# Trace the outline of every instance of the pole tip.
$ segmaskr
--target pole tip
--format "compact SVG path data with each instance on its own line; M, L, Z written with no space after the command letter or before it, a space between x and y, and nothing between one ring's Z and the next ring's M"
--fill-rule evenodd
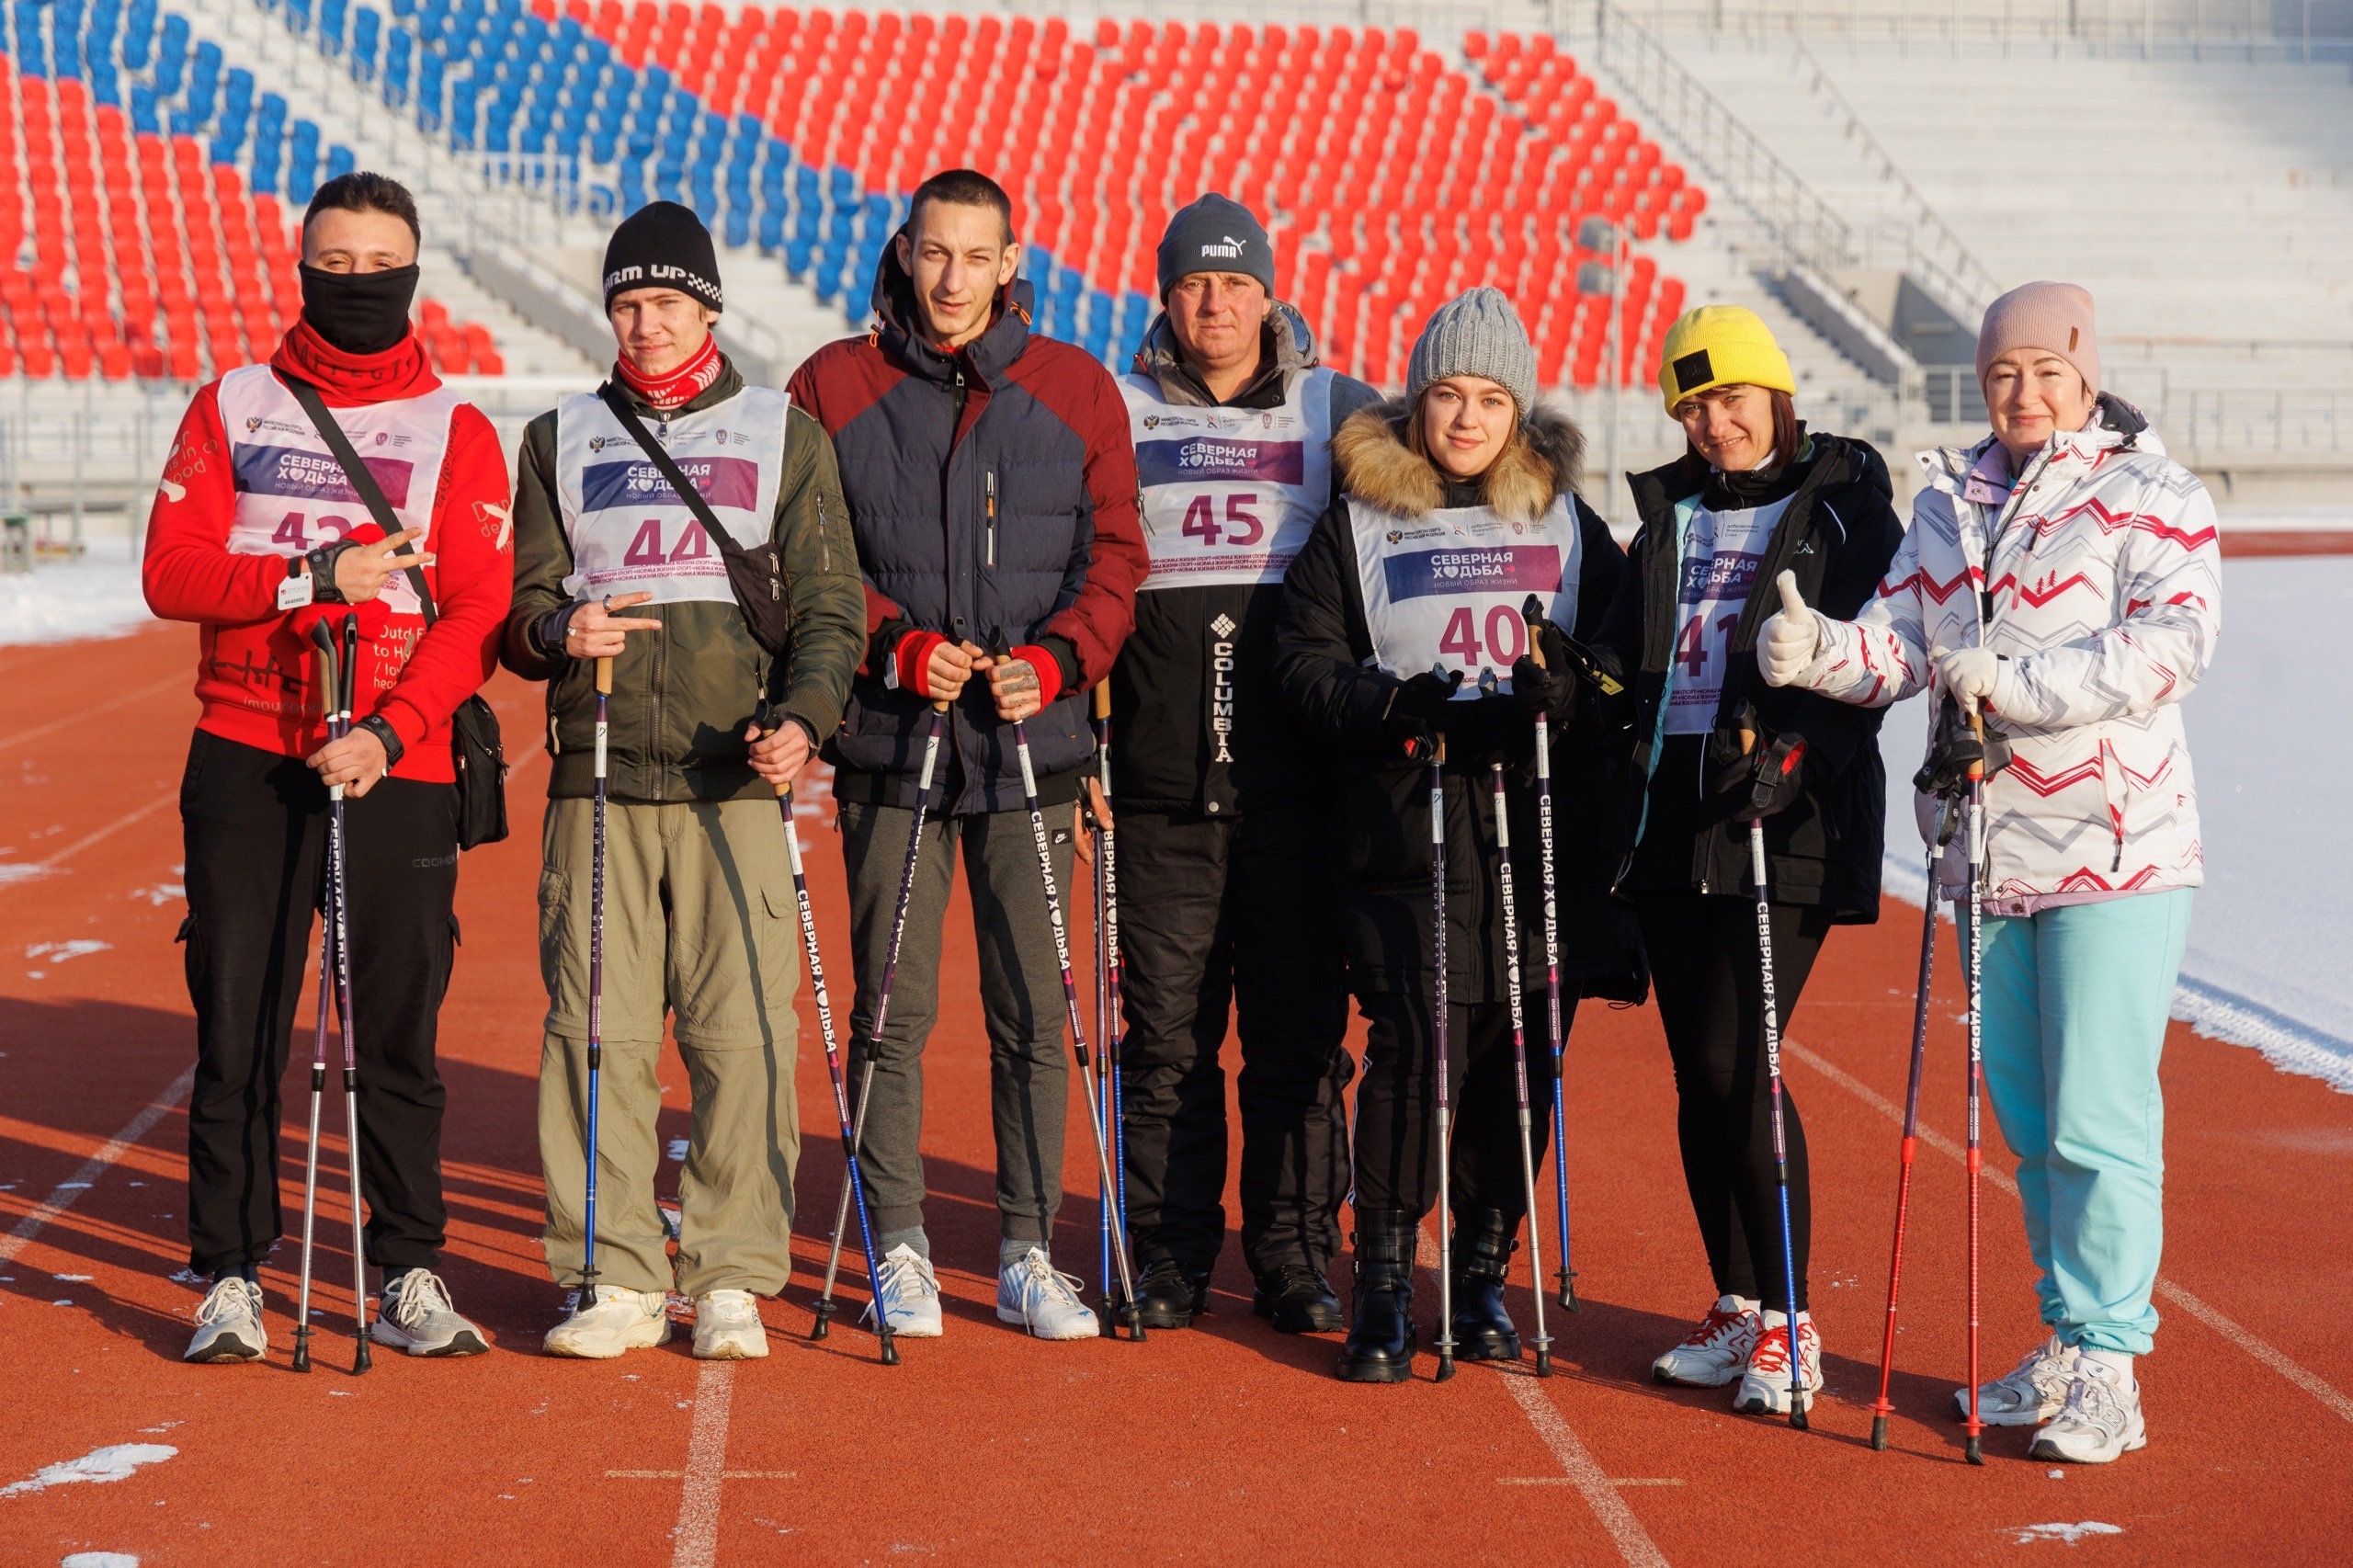
M307 1374L313 1369L308 1341L310 1330L306 1327L299 1327L296 1332L291 1368L296 1372Z
M1443 1382L1450 1380L1455 1376L1457 1369L1453 1356L1449 1351L1440 1355L1434 1381L1438 1382Z
M352 1375L362 1375L369 1370L372 1364L369 1342L364 1332L358 1344Z
M1970 1464L1981 1466L1984 1463L1983 1453L1981 1437L1972 1436L1967 1439L1966 1451L1967 1460Z
M894 1335L886 1328L880 1334L880 1358L882 1365L889 1366L897 1366L901 1364L901 1357L895 1344Z
M1807 1412L1802 1407L1793 1406L1790 1417L1790 1425L1792 1429L1802 1432L1809 1430L1809 1417Z
M1885 1451L1889 1441L1889 1418L1884 1415L1875 1415L1873 1419L1870 1445L1874 1451Z
M1549 1347L1540 1347L1536 1354L1536 1375L1540 1378L1549 1378L1552 1376L1552 1357Z

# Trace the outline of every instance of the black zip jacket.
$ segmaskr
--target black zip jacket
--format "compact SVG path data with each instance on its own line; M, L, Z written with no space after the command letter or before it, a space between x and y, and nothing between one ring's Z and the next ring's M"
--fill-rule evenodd
M1678 626L1677 594L1681 567L1677 506L1693 499L1711 509L1757 506L1789 495L1736 624L1715 725L1728 731L1743 707L1754 705L1761 751L1786 734L1805 740L1799 799L1765 822L1770 897L1777 903L1825 906L1841 923L1870 923L1878 917L1886 799L1884 770L1875 739L1885 710L1856 707L1799 688L1767 686L1754 658L1758 629L1779 606L1776 577L1792 571L1807 603L1826 616L1851 619L1870 600L1903 536L1885 462L1869 443L1812 434L1801 458L1768 484L1735 494L1694 454L1629 480L1642 526L1629 551L1630 567L1592 645L1597 659L1628 683L1633 766L1620 807L1642 835L1618 881L1618 892L1677 891L1754 896L1745 822L1733 814L1748 792L1714 793L1705 736L1661 736L1660 726Z
M1269 583L1156 589L1137 594L1135 626L1111 675L1114 722L1113 792L1120 805L1156 812L1220 816L1318 798L1326 774L1320 753L1285 720L1273 673L1273 640L1282 585ZM1265 326L1260 374L1222 404L1181 358L1165 314L1155 319L1133 359L1132 371L1154 378L1168 403L1251 409L1277 408L1317 361L1312 331L1294 309L1278 301ZM1373 388L1343 375L1329 385L1330 426L1335 432L1355 410L1380 401Z

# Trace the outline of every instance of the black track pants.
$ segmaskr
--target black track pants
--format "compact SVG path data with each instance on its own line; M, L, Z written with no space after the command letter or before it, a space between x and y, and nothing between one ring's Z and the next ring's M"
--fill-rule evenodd
M1358 1000L1370 1026L1356 1110L1356 1202L1360 1209L1396 1208L1425 1216L1438 1199L1435 1058L1430 998L1391 993L1365 993ZM1484 1207L1518 1220L1528 1211L1518 1127L1518 1093L1508 1006L1500 1002L1448 1007L1451 1154L1449 1170L1450 1206L1459 1212ZM1540 1168L1547 1151L1555 1082L1540 989L1533 1007L1525 1007L1530 1119L1530 1161ZM1574 1024L1574 1001L1563 997L1563 1036Z
M190 1267L208 1275L265 1259L283 1230L278 1197L280 1087L293 1035L310 1051L315 1014L294 1015L304 980L319 960L314 915L324 893L328 794L303 762L197 731L180 790L189 916L183 929L187 978L197 1018L199 1057L189 1111ZM387 778L347 805L350 924L367 1250L369 1261L390 1269L433 1265L445 1239L438 1146L446 1094L435 1066L436 1017L452 970L458 846L456 786ZM331 1025L323 1131L341 1137L341 1044ZM335 1189L334 1166L323 1160L322 1188ZM289 1155L301 1158L299 1127Z
M1678 1138L1690 1198L1718 1293L1761 1299L1768 1309L1787 1311L1768 1071L1762 1042L1762 992L1756 908L1753 899L1692 892L1640 894L1638 906L1678 1092ZM1786 1037L1798 997L1829 929L1828 916L1817 908L1775 904L1771 908L1778 1017ZM1783 1109L1790 1170L1790 1218L1799 1310L1806 1310L1811 1214L1806 1141L1787 1078L1783 1081Z
M1347 1007L1336 931L1330 915L1324 815L1304 810L1262 810L1233 820L1120 810L1116 843L1124 993L1121 1067L1129 1221L1140 1257L1170 1256L1189 1269L1208 1269L1223 1241L1228 1141L1222 1046L1231 1008L1240 1040L1241 1237L1245 1263L1257 1275L1289 1262L1324 1267L1339 1248L1338 1208L1349 1186L1344 1090L1354 1067L1344 1047Z

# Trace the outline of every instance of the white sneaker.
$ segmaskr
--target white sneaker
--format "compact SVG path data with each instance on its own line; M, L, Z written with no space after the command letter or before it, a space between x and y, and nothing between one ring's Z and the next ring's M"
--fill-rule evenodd
M263 1297L259 1285L246 1281L241 1275L227 1274L213 1283L194 1313L197 1330L183 1358L188 1362L207 1364L257 1361L265 1356L269 1340L262 1319Z
M723 1288L695 1299L696 1320L692 1353L697 1358L732 1360L766 1358L769 1353L767 1333L752 1292Z
M2040 1346L2029 1352L2010 1373L1978 1386L1978 1416L1985 1426L2035 1426L2052 1420L2064 1407L2075 1371L2075 1353L2054 1333ZM1969 1389L1956 1389L1952 1401L1956 1418L1965 1421L1969 1418Z
M2125 1453L2148 1446L2137 1381L2127 1387L2116 1368L2080 1355L2074 1363L2066 1401L2059 1415L2036 1435L2030 1449L2031 1458L2094 1464L2112 1462Z
M929 1338L943 1335L943 1321L939 1292L933 1267L907 1243L901 1243L881 1258L876 1294L893 1335ZM860 1321L871 1321L875 1310L871 1302Z
M455 1311L444 1284L432 1271L413 1267L390 1283L381 1297L379 1313L369 1331L372 1341L419 1357L452 1358L485 1353L489 1346L480 1329Z
M630 1349L656 1346L666 1342L671 1335L665 1291L639 1292L617 1287L597 1286L585 1294L571 1315L550 1330L543 1342L548 1354L570 1358L601 1359L618 1358Z
M1763 1331L1757 1302L1728 1294L1721 1297L1691 1335L1653 1361L1652 1373L1656 1381L1686 1387L1723 1387L1739 1379Z
M1779 1312L1762 1312L1763 1330L1744 1370L1733 1408L1746 1414L1785 1415L1790 1411L1791 1385L1788 1318ZM1822 1387L1820 1338L1808 1312L1797 1314L1800 1363L1799 1409L1810 1411L1813 1396Z
M1097 1337L1101 1329L1096 1314L1082 1302L1076 1290L1082 1282L1075 1277L1054 1270L1044 1250L1033 1246L1017 1262L1001 1269L996 1315L1003 1321L1022 1325L1032 1336L1051 1340L1073 1340Z

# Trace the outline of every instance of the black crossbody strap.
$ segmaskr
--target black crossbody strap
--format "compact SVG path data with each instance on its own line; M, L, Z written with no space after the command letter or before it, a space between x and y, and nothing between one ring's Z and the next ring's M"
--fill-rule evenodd
M372 474L324 403L315 385L280 370L276 372L305 413L335 458L346 477L386 537L401 530L402 525ZM404 574L421 603L424 619L428 629L437 621L438 610L422 568L412 566Z
M687 478L665 449L655 441L619 388L608 381L598 388L598 397L652 461L722 552L738 547L717 517L697 487Z

